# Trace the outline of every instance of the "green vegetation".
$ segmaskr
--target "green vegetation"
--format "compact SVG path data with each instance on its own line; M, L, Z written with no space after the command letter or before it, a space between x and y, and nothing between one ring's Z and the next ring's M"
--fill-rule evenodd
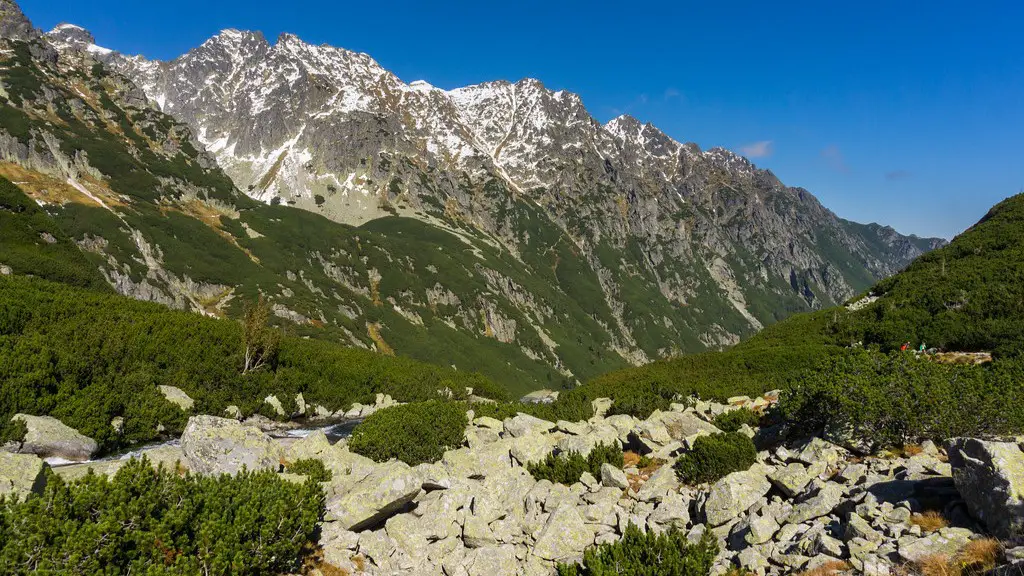
M898 349L903 342L909 341L915 346L922 342L941 349L961 351L992 351L999 357L1018 356L1024 351L1024 282L1024 195L1016 195L994 206L984 218L945 247L922 256L901 273L878 284L870 293L880 296L878 301L847 317L836 332L842 342L863 341L865 345L877 345L884 351Z
M557 566L558 576L705 576L709 574L719 550L717 539L710 531L706 531L698 543L690 544L685 533L674 527L659 535L652 532L642 532L631 522L627 527L620 541L610 544L605 544L585 551L582 566L574 564L561 564Z
M154 470L146 460L132 460L111 479L91 474L69 484L50 471L44 492L21 501L0 501L0 572L7 574L176 574L247 575L298 572L303 552L315 542L314 531L324 509L324 495L319 485L311 481L301 485L285 481L272 472L243 472L236 476L207 477L177 474L162 468Z
M1024 393L1024 369L1020 362L1003 361L989 367L941 365L906 353L894 352L889 354L860 350L832 360L794 379L780 406L783 415L802 432L809 433L827 429L875 449L919 442L926 439L940 440L960 436L1014 435L1024 431L1024 414L1019 401Z
M447 450L456 448L462 444L467 423L465 404L441 401L428 401L386 408L373 414L355 428L349 442L349 447L352 451L380 462L397 459L412 465L439 460Z
M301 459L294 462L288 463L284 466L287 472L305 476L309 479L315 482L328 482L333 478L333 474L325 465L322 460L316 459Z
M283 337L275 365L244 374L243 325L232 321L212 319L151 304L31 278L0 276L0 382L0 421L7 422L15 412L53 416L98 441L103 451L125 448L158 438L157 425L162 424L170 435L182 432L188 414L164 399L156 387L163 384L180 387L196 401L196 413L221 414L228 405L238 405L247 416L260 410L267 394L275 394L291 412L294 398L300 392L310 405L320 404L333 410L349 407L353 402L371 403L377 393L389 394L400 402L416 402L435 398L447 388L459 400L471 386L477 395L501 398L501 390L483 377L315 340ZM112 418L124 417L124 428L119 434L111 425Z
M15 274L30 274L58 282L105 291L109 290L104 279L85 257L79 249L39 206L20 191L12 182L0 177L0 264L9 267Z
M753 427L757 427L760 423L762 416L747 408L742 408L721 414L714 419L713 423L716 427L725 432L737 432L744 424Z
M678 459L674 467L679 478L684 482L695 484L713 482L731 473L748 469L756 462L757 451L751 439L741 433L730 432L699 437L694 443L693 448Z
M594 447L586 457L576 452L572 452L556 454L551 453L542 461L528 464L527 469L536 480L546 480L567 485L571 485L579 481L584 472L588 472L596 478L600 478L600 471L602 464L607 463L622 469L624 456L622 449L617 444L607 445L602 443Z

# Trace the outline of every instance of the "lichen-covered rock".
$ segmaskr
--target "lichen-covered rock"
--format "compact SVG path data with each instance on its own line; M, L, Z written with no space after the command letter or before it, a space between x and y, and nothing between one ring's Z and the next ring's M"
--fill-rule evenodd
M622 489L625 489L629 487L628 477L622 470L608 463L603 463L601 467L601 482L604 486Z
M518 438L534 433L548 432L556 428L556 424L524 413L520 413L515 416L504 420L504 430L507 435Z
M39 457L31 454L16 454L0 451L0 496L14 497L22 499L32 492L41 493L45 485L44 463Z
M557 507L551 514L546 524L538 536L533 550L533 554L543 559L555 561L570 561L581 557L585 549L594 543L594 533L591 527L586 524L574 505L566 503Z
M267 470L277 470L280 466L283 454L279 446L267 435L256 428L244 425L234 420L203 415L190 418L181 438L181 447L191 470L201 474L235 474L244 467L250 471Z
M787 517L785 522L799 524L831 513L841 503L844 493L843 487L833 483L828 483L823 486L814 496L796 505L793 510Z
M189 395L179 388L167 385L159 385L158 388L159 392L170 402L176 405L184 411L190 411L194 405L194 401Z
M900 557L909 562L916 562L929 556L942 555L952 558L971 540L973 533L968 529L947 527L922 538L916 538L911 535L900 539L899 552Z
M986 525L991 533L1003 539L1024 537L1024 453L1016 443L990 442L969 438L957 438L949 442L948 454L956 487L965 501L971 514Z
M810 466L805 466L799 463L791 463L786 466L778 468L768 475L768 479L788 497L793 498L800 494L815 477L824 472L826 467L824 463L817 463Z
M422 482L414 470L404 463L396 461L392 461L374 468L370 474L352 485L339 490L333 487L326 503L326 520L338 522L341 528L357 532L381 523L398 512L420 493Z
M762 468L755 467L749 470L731 473L720 480L713 485L705 503L705 514L707 522L712 526L720 526L736 518L743 512L759 501L772 488Z
M43 457L56 457L74 461L82 461L87 460L97 452L98 446L95 440L87 437L53 417L16 414L12 419L22 421L26 427L26 434L19 451L23 453L33 454Z

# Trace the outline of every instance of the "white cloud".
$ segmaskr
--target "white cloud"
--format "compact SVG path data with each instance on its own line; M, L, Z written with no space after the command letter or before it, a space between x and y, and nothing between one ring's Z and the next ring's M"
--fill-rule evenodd
M769 140L765 140L744 145L740 147L740 152L745 156L749 158L762 158L771 156L774 151L773 141Z

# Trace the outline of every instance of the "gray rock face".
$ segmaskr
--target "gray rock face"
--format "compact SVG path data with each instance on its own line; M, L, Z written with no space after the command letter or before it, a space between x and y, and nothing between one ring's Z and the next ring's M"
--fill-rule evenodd
M12 0L0 0L0 38L26 41L38 38L40 34L32 25L28 19L22 12L18 5Z
M990 442L968 438L958 438L949 442L948 454L956 487L966 502L972 515L984 522L992 533L1003 539L1019 538L1024 536L1024 453L1016 443Z
M30 493L41 493L45 486L44 463L39 457L29 454L16 454L0 451L0 496L14 497L22 500Z
M87 460L98 451L98 444L93 440L83 435L76 430L67 426L55 418L47 416L34 416L22 414L17 414L11 419L24 421L27 430L26 435L20 449L21 453L35 454L42 457L57 457L74 461L82 461Z
M608 463L604 463L601 467L601 482L604 486L622 489L628 488L629 484L627 476L622 470Z
M234 420L209 416L193 416L189 420L181 438L181 447L191 470L201 474L235 474L244 467L250 471L275 470L279 468L283 454L281 449L272 439L257 428L246 426Z

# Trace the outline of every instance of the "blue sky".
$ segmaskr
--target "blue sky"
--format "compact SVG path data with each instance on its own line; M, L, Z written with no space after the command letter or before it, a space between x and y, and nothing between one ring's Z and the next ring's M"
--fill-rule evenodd
M286 30L312 43L327 43L367 53L406 81L422 79L445 89L496 79L540 78L549 88L578 92L592 113L603 123L624 111L656 125L678 140L745 151L759 166L771 169L788 185L806 187L843 218L889 224L906 233L952 237L981 217L992 204L1024 188L1024 44L1021 40L1024 4L1008 1L858 2L766 1L622 3L604 0L576 1L469 2L294 0L178 0L174 2L140 2L136 0L21 0L22 7L37 26L47 29L64 21L88 27L106 48L170 59L199 44L222 28L261 30L271 39Z

